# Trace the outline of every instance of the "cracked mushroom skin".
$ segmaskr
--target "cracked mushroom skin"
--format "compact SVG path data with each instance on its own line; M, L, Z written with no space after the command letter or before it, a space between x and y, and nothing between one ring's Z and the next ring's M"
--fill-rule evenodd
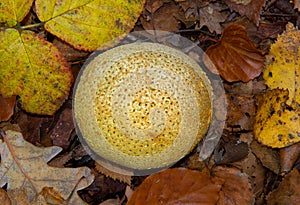
M205 135L210 123L212 112L212 90L210 82L205 73L197 63L188 56L180 51L170 47L156 43L133 43L113 48L92 58L85 65L76 82L74 102L74 118L82 137L87 146L97 155L113 163L133 169L141 170L164 167L173 164L188 154Z

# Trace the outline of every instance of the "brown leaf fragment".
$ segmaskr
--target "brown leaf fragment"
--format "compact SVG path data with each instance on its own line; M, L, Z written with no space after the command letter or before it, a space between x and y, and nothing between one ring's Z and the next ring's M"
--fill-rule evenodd
M296 161L300 155L300 142L297 143L292 145L284 148L280 149L280 161L281 173L286 173L290 171L293 167Z
M300 0L294 0L294 8L299 10L297 11L300 11Z
M164 171L150 175L143 182L135 191L132 196L128 201L127 205L139 205L152 204L150 205L167 204L169 205L174 204L183 204L212 205L216 204L219 197L218 194L221 188L220 184L213 183L208 173L185 169L186 168L175 168L171 169L168 169Z
M229 15L229 12L226 11L226 5L218 3L214 3L213 5L212 3L202 7L201 7L199 12L200 14L200 27L207 26L209 30L211 33L215 32L218 34L220 34L222 32L222 28L220 24L220 23L224 22Z
M4 189L0 188L0 201L2 205L11 205L11 201L7 193Z
M255 44L248 36L246 29L242 26L237 24L231 24L223 30L223 33L220 41L216 44L209 47L206 52L207 55L216 66L220 75L226 80L230 82L239 81L247 82L259 76L263 68L264 64L265 58L260 50L256 49ZM205 65L208 60L204 56L204 61ZM214 73L219 74L214 70L210 70Z
M251 144L251 148L253 152L256 156L262 163L264 166L272 171L277 174L279 174L280 169L280 165L279 160L280 162L278 151L270 148L261 144L254 140L253 140Z
M299 170L295 169L285 176L285 177L277 189L271 192L267 197L267 204L270 205L299 205L300 203L300 191L299 193L300 187L300 175Z
M251 20L258 26L259 25L260 17L260 13L265 4L267 0L253 0L248 4L247 5L237 4L233 2L230 1L232 0L223 0L228 6L232 11L237 11L240 15L245 16L246 16Z
M220 178L224 181L222 185L222 188L219 194L220 197L217 204L220 205L226 204L227 205L234 205L238 204L249 205L253 205L254 203L254 198L253 193L251 189L251 184L250 184L248 179L248 175L244 173L241 173L238 169L219 166L218 166L213 169L213 173L215 177L216 178Z
M0 96L0 122L9 120L11 116L12 116L14 112L14 108L16 101L16 96L13 96L5 98L1 95Z
M74 129L72 110L73 109L68 108L64 109L59 118L50 136L53 141L53 145L62 147L64 150L68 148L69 147L71 134Z
M170 2L170 3L165 4L160 7L153 13L147 12L141 17L141 21L144 29L147 30L157 30L170 31L174 31L178 29L179 27L179 22L176 17L180 11L178 5L174 4L174 2Z
M65 200L58 191L57 191L52 187L44 187L41 192L40 195L42 195L44 198L47 204L56 205L65 205L68 203Z

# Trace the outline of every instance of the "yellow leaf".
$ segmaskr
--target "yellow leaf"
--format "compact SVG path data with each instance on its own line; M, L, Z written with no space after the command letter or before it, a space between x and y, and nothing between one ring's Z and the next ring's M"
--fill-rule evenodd
M270 146L274 148L280 148L285 147L300 141L300 109L296 109L294 110L289 106L286 103L288 99L288 90L273 89L275 90L268 90L264 95L259 98L259 103L260 105L256 115L256 118L254 126L254 133L257 140L261 143L265 145Z
M263 75L266 83L271 89L278 88L287 89L289 92L289 98L287 104L291 106L296 107L296 103L300 104L300 42L300 31L296 29L293 25L289 23L286 27L286 31L282 35L278 36L276 43L271 46L269 59L270 57L274 59L271 63L267 65Z
M90 51L95 50L100 46L115 38L128 33L133 27L142 10L143 6L145 0L133 0L129 1L125 0L75 0L71 1L67 0L51 0L47 1L43 0L35 0L36 7L36 11L39 19L43 22L45 22L45 27L48 31L74 46L76 48Z
M4 23L7 26L11 27L16 25L17 23L22 21L29 11L33 2L33 0L2 0L0 3L0 23Z
M75 190L72 196L69 200L69 204L76 205L83 205L84 203L79 197L76 192L78 190L87 187L93 182L94 178L89 168L85 167L75 168L61 168L51 167L46 164L50 160L61 151L61 148L57 147L40 148L32 145L24 140L21 133L9 130L6 134L4 142L0 143L1 162L0 171L0 186L7 184L7 190L24 190L26 193L29 200L32 204L35 197L41 193L45 198L47 200L53 200L53 197L49 198L49 195L46 196L43 190L45 191L45 187L52 187L55 191L55 193L59 193L58 199L67 199L72 193Z
M20 33L14 29L7 29L4 31L0 31L0 92L4 96L19 95L24 109L29 112L40 114L46 114L51 115L59 108L68 96L72 80L72 75L65 60L61 56L58 50L50 43L38 37L32 31L23 31Z

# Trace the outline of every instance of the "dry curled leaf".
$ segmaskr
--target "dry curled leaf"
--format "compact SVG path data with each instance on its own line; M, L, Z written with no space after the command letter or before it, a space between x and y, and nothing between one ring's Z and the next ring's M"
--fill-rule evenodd
M289 92L286 90L274 89L268 91L258 98L259 106L257 111L256 116L254 127L254 134L256 139L261 143L268 146L275 148L280 148L288 146L292 144L300 141L300 128L299 124L300 114L300 110L293 110L287 103Z
M4 140L0 145L1 160L0 173L0 186L7 184L7 189L12 190L17 189L25 191L28 199L31 201L42 191L44 187L52 187L59 192L62 197L66 199L71 195L70 201L70 204L79 205L85 204L77 195L76 191L85 187L92 183L93 179L94 178L89 169L85 167L77 168L57 168L48 166L46 163L61 151L61 148L57 147L38 148L23 140L21 133L9 130L5 133L7 135L1 134ZM71 194L74 190L73 196Z
M260 17L260 13L265 4L267 0L250 0L252 1L248 4L247 5L239 4L232 2L232 0L222 0L227 4L230 9L236 11L242 16L246 16L258 26L259 25ZM236 0L235 2L237 2Z
M151 175L145 179L141 185L137 188L128 202L128 205L151 204L151 205L166 204L200 204L211 205L219 204L217 205L226 204L254 204L254 199L248 179L247 175L241 173L238 169L219 167L215 167L212 171L213 173L211 177L206 170L201 172L182 168L176 168L170 169Z
M209 47L206 52L208 56L216 66L217 70L210 70L214 73L219 74L226 80L230 82L239 81L247 82L256 77L259 76L263 68L265 59L260 50L256 49L254 42L248 37L246 29L242 26L237 24L232 24L225 28L222 35L221 40L216 44ZM207 60L204 54L204 63L207 64Z

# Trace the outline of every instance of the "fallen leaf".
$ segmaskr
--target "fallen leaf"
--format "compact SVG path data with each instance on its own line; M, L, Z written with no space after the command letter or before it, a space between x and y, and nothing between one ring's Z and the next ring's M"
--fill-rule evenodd
M251 185L249 182L248 175L244 173L241 173L240 170L233 168L219 166L215 167L214 167L213 171L214 179L219 178L222 180L219 182L222 186L221 190L219 194L219 199L217 205L225 205L223 204L230 205L242 204L245 205L254 205L255 199L254 201L254 196L252 190Z
M157 8L160 4L156 3L157 1L151 2L153 1L148 1L147 4L150 10L150 12L149 12L145 14L141 17L141 21L144 29L147 30L157 30L170 31L174 31L178 29L179 27L179 22L176 17L180 11L179 6L178 6L173 2L167 3L169 4L164 4ZM152 6L153 7L152 12L151 10Z
M239 81L247 82L256 77L259 76L263 68L265 59L260 50L256 49L254 42L248 37L246 29L242 26L237 24L231 24L223 30L223 33L220 41L216 44L209 47L206 52L207 55L210 59L214 63L218 70L210 70L214 73L219 74L226 80L230 82ZM204 55L204 63L207 64L207 62L206 55ZM207 67L210 68L210 66Z
M297 143L292 145L284 148L280 149L280 163L281 173L286 173L290 171L293 167L298 158L299 158L300 154L300 142Z
M298 109L300 109L300 84L297 82L300 82L300 35L300 31L294 27L291 23L286 25L286 31L282 35L278 36L277 41L271 45L270 53L268 57L271 61L267 65L264 71L263 75L265 82L271 89L278 88L287 89L289 92L289 97L286 103L296 109L298 103Z
M229 12L226 11L227 7L223 4L217 3L211 3L202 7L201 7L199 12L200 14L200 27L207 26L209 30L211 33L215 32L218 34L220 34L222 32L222 28L220 24L220 23L224 22L229 15Z
M137 188L128 202L127 205L140 205L149 204L153 205L164 204L212 204L212 205L217 203L219 197L218 195L221 189L221 185L213 183L208 173L190 170L183 168L175 168L173 169L168 169L164 171L157 173L151 175L145 179L141 185Z
M1 1L0 8L0 24L4 24L6 26L12 27L17 25L17 23L22 21L25 17L29 11L33 2L33 0L15 0L11 1L7 0L5 1Z
M13 114L14 113L14 109L16 101L16 96L12 96L7 98L4 98L1 94L0 96L0 108L1 106L0 115L0 122L2 121L6 121L10 119L10 118Z
M218 166L212 169L212 176L209 175L207 169L201 172L182 168L178 168L168 169L158 173L153 174L146 178L143 182L134 192L132 196L128 201L128 205L149 204L153 205L164 204L206 204L204 205L213 204L254 204L254 199L248 179L247 175L242 173L237 169Z
M14 95L19 95L23 108L28 112L40 114L52 115L62 104L68 96L70 87L72 82L72 75L65 61L61 56L57 49L50 43L40 38L30 31L24 31L20 32L15 29L7 29L0 32L0 92L5 98Z
M259 25L260 17L260 13L265 4L267 0L251 0L251 2L249 4L245 5L241 4L237 4L233 2L230 1L232 0L223 0L228 6L232 11L237 11L240 15L245 16L246 16L251 20L258 26Z
M273 148L280 148L288 146L300 141L300 128L299 124L300 114L300 109L296 110L291 109L291 107L287 105L287 103L289 92L286 90L274 89L266 91L263 95L258 97L258 102L259 106L256 115L254 126L254 135L257 140L261 143L265 145L269 146Z
M53 142L53 145L61 147L65 150L69 147L70 143L71 133L75 130L73 120L72 109L69 108L65 108L60 115L58 120L50 136Z
M247 5L253 0L229 0L230 2L240 5Z
M7 184L8 189L22 189L26 192L27 198L31 201L42 191L44 187L52 187L59 192L62 197L66 199L75 191L70 200L70 204L78 205L85 204L77 195L76 191L85 187L92 183L93 179L94 178L89 169L85 167L77 168L58 168L47 166L46 162L47 162L60 152L62 148L56 147L38 148L23 140L21 133L8 130L5 135L1 132L4 142L0 144L1 161L0 174L0 186Z
M0 188L0 201L2 205L11 205L11 201L7 193L4 189Z
M252 141L251 146L252 151L258 159L259 159L263 166L274 172L275 174L279 174L280 170L280 159L278 151L262 145L257 142L258 141Z
M300 185L300 175L299 170L295 169L285 176L285 177L277 189L271 192L267 197L267 204L270 205L299 205L300 203L300 191L299 193Z
M77 0L73 1L61 0L52 0L48 1L42 0L36 0L35 2L36 12L39 19L43 22L46 22L44 26L46 30L72 45L76 48L82 50L91 51L95 50L104 44L116 38L127 34L133 27L142 10L145 0L139 0L127 1L123 0L117 1L111 0L107 1L101 0Z

